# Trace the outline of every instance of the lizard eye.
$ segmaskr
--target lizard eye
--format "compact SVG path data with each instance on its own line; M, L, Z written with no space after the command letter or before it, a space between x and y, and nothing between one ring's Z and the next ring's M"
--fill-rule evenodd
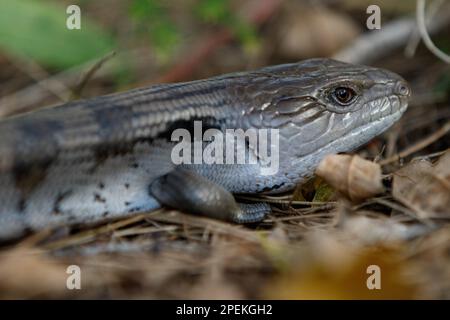
M355 91L353 89L346 87L337 87L332 93L331 95L334 101L341 105L349 105L355 99L356 95Z

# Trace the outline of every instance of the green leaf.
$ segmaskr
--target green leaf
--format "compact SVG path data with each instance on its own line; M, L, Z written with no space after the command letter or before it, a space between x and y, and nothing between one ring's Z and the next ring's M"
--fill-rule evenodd
M257 33L255 27L240 18L239 16L232 12L229 0L201 0L195 8L196 13L200 20L209 23L226 26L231 29L234 34L243 45L246 52L249 54L259 49L260 45Z
M161 62L165 62L170 58L177 48L180 42L181 36L179 30L170 18L168 9L163 5L162 1L154 0L133 0L130 10L131 15L138 23L138 25L143 26L148 34L158 59Z
M162 14L164 14L164 11L162 7L158 1L154 0L134 0L131 5L131 13L135 18L143 20L150 18L157 18Z
M112 38L97 26L88 21L81 7L81 29L69 30L66 26L66 20L69 15L66 12L66 7L52 4L41 0L0 0L0 49L12 55L26 56L45 66L63 69L100 57L114 50L115 46Z
M236 20L235 23L231 24L232 29L240 41L242 43L247 54L252 54L252 52L257 52L261 45L255 27L250 24L241 20Z
M231 12L229 8L229 1L225 0L201 0L196 7L196 12L200 19L206 22L210 23L214 23L225 24L229 22L232 16Z
M434 91L438 94L446 95L450 95L450 75L444 73L438 80L434 87Z
M176 27L169 21L164 19L159 20L155 21L148 26L148 29L152 43L155 47L157 56L160 60L164 61L170 57L173 53L177 47L180 41L180 36L178 31Z
M334 196L335 192L335 190L329 185L324 181L319 178L315 180L316 190L314 197L312 201L315 202L325 202L330 201L330 199Z

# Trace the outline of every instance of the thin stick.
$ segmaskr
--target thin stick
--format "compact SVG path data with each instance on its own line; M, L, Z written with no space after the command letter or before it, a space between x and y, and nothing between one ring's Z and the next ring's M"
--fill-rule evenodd
M416 14L418 27L423 41L429 50L437 57L448 64L450 64L450 56L442 51L434 44L429 35L425 23L425 0L417 0Z
M137 228L133 228L115 231L113 232L112 237L115 238L127 236L137 235L148 234L158 232L168 232L177 230L180 226L166 226L164 227L153 227Z
M407 43L410 33L416 28L417 24L414 17L409 17L405 18L400 18L391 22L384 24L380 32L365 32L352 43L332 56L335 59L352 63L367 64L383 57ZM430 20L427 29L432 34L442 29L448 25L450 15L449 4L447 3L441 7L438 14Z
M321 201L297 201L285 200L282 198L278 199L274 198L255 197L243 196L238 196L239 199L258 202L263 202L276 204L301 205L305 205L309 206L320 205L335 204L336 202L331 201L327 202Z
M278 217L270 219L264 221L270 223L275 222L290 221L302 219L324 218L332 218L335 216L331 213L315 213L317 214L301 215L292 216L284 217Z
M49 92L63 102L67 102L71 94L71 90L62 82L49 76L48 72L35 61L28 57L23 56L20 56L9 59L17 68L25 73L34 80L35 80L37 85Z
M89 242L95 239L98 235L108 233L131 224L136 223L145 219L150 214L156 214L159 210L147 214L143 214L129 218L124 220L120 220L114 223L105 225L95 229L88 230L66 238L44 245L43 246L44 249L51 250L59 249L73 245L77 245Z
M410 58L413 57L419 44L421 40L421 36L418 28L417 26L411 35L409 40L405 48L404 52L405 56ZM446 0L435 0L435 1L431 3L427 12L426 13L426 25L429 25L432 20L434 19L441 9L442 4Z
M408 148L391 157L384 159L378 163L383 166L394 162L400 160L398 159L404 158L428 146L441 138L447 134L450 130L450 120L442 128L435 132L431 135L425 138Z
M103 65L106 62L116 55L116 51L112 51L106 55L94 64L85 74L82 78L78 85L74 88L72 96L72 98L77 98L81 97L82 92L88 82L93 76Z
M260 239L260 235L264 232L262 231L250 231L222 221L214 220L209 218L193 216L176 211L172 211L168 212L165 212L162 214L155 215L150 218L157 221L166 223L170 223L192 227L206 228L212 232L223 234L234 237L251 242L259 243Z

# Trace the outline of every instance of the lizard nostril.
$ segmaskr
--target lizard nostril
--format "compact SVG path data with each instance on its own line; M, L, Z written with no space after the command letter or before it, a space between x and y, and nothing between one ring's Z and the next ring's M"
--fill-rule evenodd
M407 83L403 81L399 81L396 85L395 90L397 94L405 96L409 96L410 94L410 89Z

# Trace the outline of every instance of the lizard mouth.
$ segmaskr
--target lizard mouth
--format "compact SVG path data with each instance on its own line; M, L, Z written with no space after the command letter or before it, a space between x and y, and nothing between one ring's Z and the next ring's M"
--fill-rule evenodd
M401 96L395 94L388 96L374 100L373 102L369 103L369 107L375 111L369 112L370 118L368 123L361 126L361 127L374 126L378 125L378 123L386 125L386 129L400 118L402 114L406 111L408 104L408 100L406 96Z
M340 139L336 140L331 144L338 143L337 149L341 152L350 151L366 143L378 135L384 132L389 128L397 121L399 120L402 115L406 110L408 106L408 102L407 97L395 95L392 95L372 101L371 107L379 105L374 112L370 113L369 117L369 121L355 128ZM386 105L383 106L379 104L388 101ZM350 147L344 148L345 144Z
M396 95L391 95L375 99L368 103L366 110L365 117L361 118L361 124L348 131L341 136L323 145L314 152L307 154L303 154L298 157L297 161L302 161L302 157L309 156L313 156L318 153L321 154L347 152L351 151L366 143L372 139L385 131L397 121L407 109L407 101L406 97L400 97Z

